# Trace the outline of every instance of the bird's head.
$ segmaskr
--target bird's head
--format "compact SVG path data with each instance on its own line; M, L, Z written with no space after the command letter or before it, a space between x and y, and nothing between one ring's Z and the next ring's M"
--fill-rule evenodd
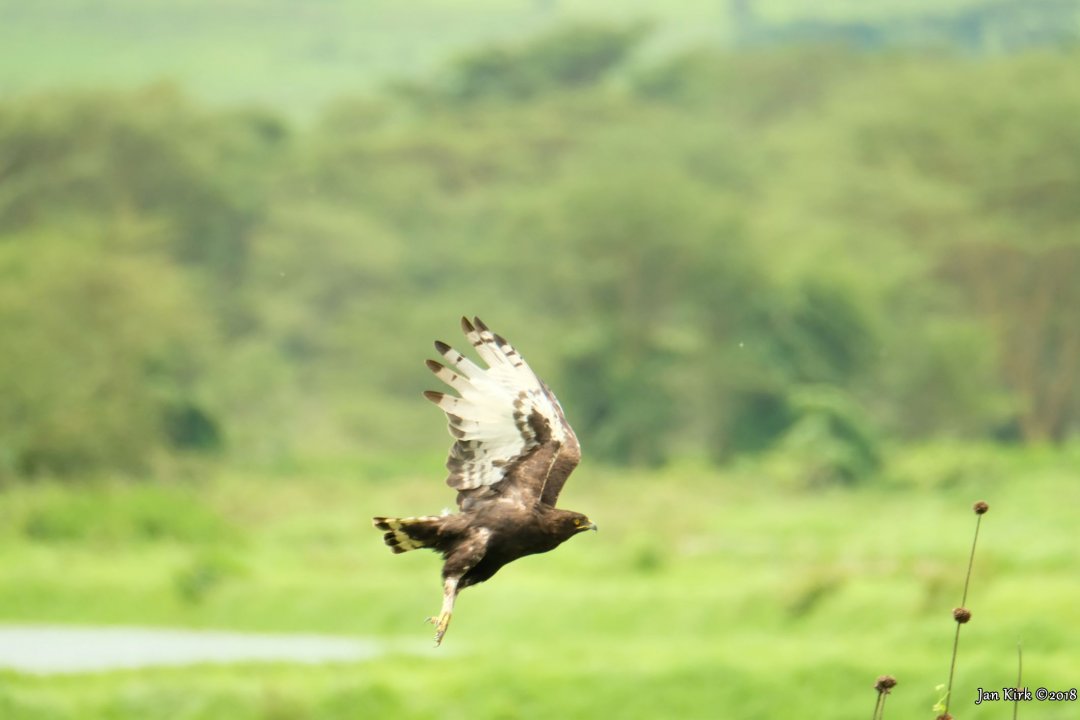
M565 539L581 532L591 530L595 531L599 528L586 515L576 512L558 510L557 525L559 534Z

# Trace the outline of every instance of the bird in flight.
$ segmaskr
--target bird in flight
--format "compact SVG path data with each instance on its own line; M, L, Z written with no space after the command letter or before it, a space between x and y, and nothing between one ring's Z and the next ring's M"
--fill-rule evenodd
M458 394L428 391L423 394L446 413L453 442L446 465L449 472L446 483L457 491L458 513L406 518L374 517L374 526L384 532L384 541L395 554L427 547L443 554L443 600L440 615L427 620L436 626L435 643L440 645L448 627L459 591L489 579L503 566L523 556L550 551L578 533L598 528L583 514L555 507L561 489L580 460L580 445L555 396L506 340L490 331L479 318L461 320L462 330L487 368L483 368L444 343L436 341L435 347L446 363L427 360L428 368Z

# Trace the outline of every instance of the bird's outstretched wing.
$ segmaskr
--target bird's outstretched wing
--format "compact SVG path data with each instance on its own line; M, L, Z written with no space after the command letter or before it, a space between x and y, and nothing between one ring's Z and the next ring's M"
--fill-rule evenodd
M543 503L553 506L568 476L580 460L580 446L555 396L528 366L523 358L506 340L490 331L479 318L462 318L462 330L488 368L483 368L441 341L434 344L448 365L431 360L426 363L437 377L456 391L459 396L430 390L423 394L447 413L450 434L456 439L449 452L447 484L459 491L458 502L462 510L468 510L478 502L497 497L514 499L527 506Z

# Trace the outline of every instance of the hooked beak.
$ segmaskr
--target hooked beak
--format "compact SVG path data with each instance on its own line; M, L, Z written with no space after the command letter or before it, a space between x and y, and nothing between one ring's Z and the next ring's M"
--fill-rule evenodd
M598 531L598 526L594 523L590 521L590 522L586 527L585 525L585 529L594 531Z

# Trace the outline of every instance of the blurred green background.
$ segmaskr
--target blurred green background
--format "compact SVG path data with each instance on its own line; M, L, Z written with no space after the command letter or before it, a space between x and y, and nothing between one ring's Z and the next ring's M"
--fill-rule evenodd
M507 568L491 583L465 593L440 653L335 665L247 664L41 677L0 670L0 718L178 718L857 717L873 710L875 677L888 672L900 678L887 715L928 718L945 681L977 499L988 500L961 647L953 714L997 718L1012 708L971 704L975 688L1013 684L1020 640L1031 687L1072 688L1080 677L1080 578L1076 536L1080 455L1080 3L1071 0L894 2L767 0L616 2L195 0L0 2L0 624L135 625L335 634L426 642L440 595L436 556L391 557L369 524L372 514L427 514L453 502L443 480L444 420L418 393L436 382L421 365L436 337L461 346L457 317L477 314L516 345L559 396L586 454L562 504L588 513L604 531ZM1021 714L1075 718L1077 706L1038 703Z

